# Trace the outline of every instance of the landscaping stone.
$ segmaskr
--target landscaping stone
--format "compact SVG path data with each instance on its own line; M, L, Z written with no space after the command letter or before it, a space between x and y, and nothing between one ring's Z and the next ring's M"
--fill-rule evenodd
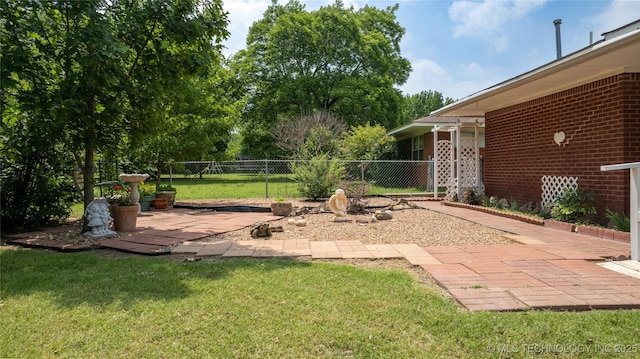
M268 223L266 223L262 221L260 221L253 223L250 227L250 233L252 238L265 237L271 237L271 230Z

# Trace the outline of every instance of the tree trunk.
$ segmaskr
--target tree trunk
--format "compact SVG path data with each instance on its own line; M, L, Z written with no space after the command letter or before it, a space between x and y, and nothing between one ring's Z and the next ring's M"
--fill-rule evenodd
M83 198L84 206L84 212L88 206L94 199L94 184L93 182L95 170L94 157L94 150L89 145L85 150L85 155L83 171L84 178L83 182L84 200ZM84 218L83 223L83 233L90 230L86 218Z
M162 164L158 163L157 168L156 185L156 190L161 184L161 177L162 173L161 169L161 165Z

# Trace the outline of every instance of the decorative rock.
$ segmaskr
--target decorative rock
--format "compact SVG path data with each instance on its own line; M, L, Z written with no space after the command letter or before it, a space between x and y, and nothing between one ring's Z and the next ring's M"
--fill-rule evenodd
M507 199L505 198L503 198L497 201L497 206L500 208L509 208L509 203Z
M406 199L400 198L394 203L392 203L382 209L385 210L390 210L394 211L396 210L411 209L415 209L420 208L420 207L408 202Z
M89 227L91 227L91 232L86 232L82 235L89 238L107 238L117 236L117 232L108 229L109 227L109 223L113 220L108 211L109 203L103 198L99 198L93 200L86 209L85 216Z
M313 208L308 213L315 214L327 212L329 211L327 203L325 202Z
M389 220L393 218L393 212L389 210L387 210L383 212L381 211L376 211L374 215L374 217L378 220Z
M304 217L296 221L296 226L301 227L305 227L307 225L307 221Z
M520 207L519 210L520 212L531 213L533 210L533 204L532 202L528 202Z
M258 221L258 222L253 223L250 228L251 237L253 238L264 237L271 237L271 230L268 223L266 223L262 221Z
M288 219L287 223L293 225L294 225L298 222L297 221L295 218L292 218Z
M535 214L539 214L542 210L541 205L540 203L536 202L535 206L531 211L531 213Z

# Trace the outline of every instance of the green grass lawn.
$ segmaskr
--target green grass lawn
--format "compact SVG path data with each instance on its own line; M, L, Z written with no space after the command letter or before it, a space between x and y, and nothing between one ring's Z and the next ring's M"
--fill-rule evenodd
M176 262L161 258L139 257L107 258L91 253L68 254L38 250L0 249L0 357L41 358L45 357L174 358L311 358L453 358L555 356L561 349L567 357L630 356L613 351L622 348L636 351L630 355L638 357L637 343L640 336L640 311L539 312L501 313L488 312L468 313L401 270L366 269L337 264L296 262L281 260L232 260L217 262Z
M246 175L240 174L208 174L201 177L197 175L185 177L175 176L172 180L172 184L177 190L177 200L228 198L274 198L278 197L297 198L304 197L298 190L298 185L291 174L271 174L267 177L263 174ZM393 193L417 193L424 192L424 189L414 188L390 187L378 186L374 184L370 188L369 194L374 195ZM164 178L163 183L168 183L168 179Z

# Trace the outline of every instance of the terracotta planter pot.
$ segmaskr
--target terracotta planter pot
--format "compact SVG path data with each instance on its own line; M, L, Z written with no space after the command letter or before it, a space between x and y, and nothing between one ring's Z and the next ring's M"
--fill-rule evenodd
M273 215L280 216L288 216L292 211L292 203L288 202L273 202L271 205Z
M122 232L131 232L135 231L137 222L138 212L138 205L128 206L111 205L111 212L114 219L114 227L115 231Z
M167 208L173 208L174 203L176 195L176 192L166 191L159 191L161 192L156 192L156 198L166 198L167 200Z
M166 198L155 198L153 201L153 206L155 210L166 210L167 208L168 202Z

